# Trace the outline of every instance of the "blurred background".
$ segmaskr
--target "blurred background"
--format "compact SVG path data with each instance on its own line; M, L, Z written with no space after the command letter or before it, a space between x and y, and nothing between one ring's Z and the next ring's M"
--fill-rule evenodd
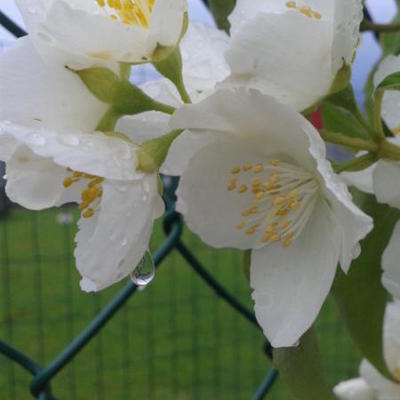
M151 285L132 298L90 344L52 382L53 393L59 399L99 399L164 399L250 399L270 366L263 349L263 336L214 294L192 271L178 254L172 253L163 263ZM99 294L83 294L79 288L79 276L73 264L73 238L78 215L74 207L40 212L30 212L14 206L5 208L0 186L0 338L12 344L42 364L47 363L72 340L100 309L124 284L118 285ZM340 380L357 374L359 357L338 319L334 304L329 298L318 321L318 332L329 380L332 385ZM206 247L192 234L185 232L183 240L214 276L220 280L244 303L251 307L249 286L242 271L240 253L230 250L216 251ZM20 400L30 398L28 389L31 376L0 355L0 399ZM363 85L372 66L380 56L379 47L370 33L364 35L354 66L353 81L358 100L362 100ZM396 11L394 0L372 0L366 1L375 20L381 22L389 21ZM190 1L190 18L212 24L212 18L200 0ZM22 20L12 0L1 0L0 9L23 27ZM289 396L279 379L267 398L274 400L286 400ZM0 52L10 46L15 39L0 27ZM157 224L151 249L155 249L164 239L161 224ZM142 70L136 79L141 82L149 78L148 71Z

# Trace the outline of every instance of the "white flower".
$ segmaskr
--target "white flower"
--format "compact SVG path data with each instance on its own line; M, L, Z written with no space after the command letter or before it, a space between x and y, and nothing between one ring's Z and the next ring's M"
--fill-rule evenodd
M164 167L182 176L178 191L178 210L183 213L190 229L201 237L203 241L215 247L232 247L242 249L252 249L251 266L251 283L257 319L274 347L293 346L315 319L332 284L338 260L345 272L358 251L358 243L372 228L371 219L355 207L345 186L333 172L325 157L325 147L317 132L307 120L293 110L254 90L239 89L219 91L197 104L179 108L171 119L171 127L190 130L185 140L185 153L178 153L172 144L171 150L176 156L169 159Z
M127 276L139 262L147 250L153 222L163 211L163 204L158 192L156 174L146 174L137 171L137 147L127 140L109 136L95 130L97 124L108 107L94 98L76 75L61 67L57 68L44 65L34 50L28 37L18 41L15 47L0 57L0 159L6 162L7 183L6 190L10 199L29 209L38 210L71 202L77 202L82 213L76 238L77 246L75 253L77 267L82 276L82 288L88 291L99 290Z
M400 267L399 262L400 252L399 248L400 238L400 222L397 222L394 229L390 240L388 245L385 250L382 256L382 265L383 271L382 282L389 292L398 299L400 299Z
M229 75L229 68L225 62L224 53L229 43L229 37L224 31L196 22L191 22L186 33L181 42L181 49L183 64L183 78L185 86L191 98L192 102L196 103L213 93L218 83L224 80ZM118 121L117 130L125 133L129 132L131 136L135 135L138 141L158 137L168 132L169 116L159 112L151 111L136 115L123 117ZM183 103L175 86L168 79L161 78L146 83L140 87L147 95L159 101L179 108ZM192 134L185 132L176 139L173 146L174 152L169 153L168 158L176 158L174 153L178 152L178 158L182 160L183 155L187 154L185 137ZM177 175L172 163L167 162L166 166L170 164L170 169L162 167L161 172L171 175ZM201 141L201 137L193 140ZM194 145L191 141L190 146Z
M294 1L280 0L252 0L251 4L246 0L238 0L235 8L230 17L232 38L230 48L225 55L233 73L227 83L234 85L244 85L258 89L284 103L292 106L299 110L303 110L313 105L324 96L328 94L338 72L342 67L351 65L356 47L359 41L359 27L362 17L362 0L298 0Z
M360 379L356 379L341 383L334 388L334 392L340 400L400 400L400 385L390 381L379 373L367 360L363 360L360 366ZM385 315L383 334L383 341L384 357L387 365L394 378L400 380L400 301L387 304Z
M178 44L184 27L187 5L185 0L125 0L117 1L95 0L16 0L29 31L33 36L36 45L43 51L51 51L55 48L88 59L92 64L105 61L134 63L152 59L156 52L164 48L173 47Z
M346 172L341 174L348 183L368 193L374 193L379 202L388 204L393 207L400 208L400 162L382 159L367 169L359 172ZM384 95L382 106L382 116L389 128L396 134L400 132L400 92L393 90L387 90ZM383 60L378 69L374 77L375 88L389 75L400 70L400 56L394 56L390 55ZM387 139L393 144L400 146L400 135Z

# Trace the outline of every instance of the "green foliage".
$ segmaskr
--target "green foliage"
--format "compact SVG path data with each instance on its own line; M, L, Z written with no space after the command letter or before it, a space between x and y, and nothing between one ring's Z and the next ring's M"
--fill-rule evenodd
M231 13L236 3L236 0L209 0L209 5L212 12L215 20L219 28L229 32L230 26L228 19L229 14Z
M363 119L356 102L353 89L351 85L349 85L343 90L330 96L322 103L321 107L322 111L323 125L326 130L333 132L339 132L344 135L352 137L356 137L365 139L369 136L366 126L361 123Z
M347 276L339 270L333 288L333 293L341 315L356 345L363 355L384 375L390 376L383 358L383 349L382 334L384 313L388 297L387 293L381 283L381 256L389 241L395 224L400 216L400 211L392 209L388 206L377 203L374 196L363 194L357 191L355 198L360 207L374 219L375 228L362 243L362 253L353 263Z
M383 57L389 54L393 54L397 55L400 54L400 32L389 32L387 33L382 33L380 36L380 40L383 52ZM399 10L398 14L395 17L392 22L396 23L400 22L400 1L396 0L397 5Z
M299 346L290 348L274 349L273 356L274 363L278 369L281 377L287 385L294 399L299 400L328 400L333 398L332 393L327 385L324 373L323 365L318 346L317 336L312 328L302 338Z

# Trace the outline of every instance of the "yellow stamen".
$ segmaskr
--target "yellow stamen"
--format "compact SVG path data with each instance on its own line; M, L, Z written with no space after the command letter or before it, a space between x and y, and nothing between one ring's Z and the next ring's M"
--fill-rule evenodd
M241 170L240 167L236 166L232 168L231 173L234 174L238 174L240 171Z
M248 188L246 184L245 186L244 184L240 186L238 190L239 192L239 193L243 194L243 193L247 192Z

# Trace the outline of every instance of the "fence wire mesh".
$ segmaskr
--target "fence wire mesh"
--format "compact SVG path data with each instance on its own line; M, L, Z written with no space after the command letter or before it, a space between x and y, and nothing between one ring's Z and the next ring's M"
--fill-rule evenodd
M101 293L90 295L81 292L78 285L79 277L74 267L73 244L77 214L73 207L33 213L16 207L5 207L4 194L0 187L0 352L5 356L0 363L0 397L12 400L26 399L32 396L41 399L180 399L287 399L289 395L279 381L272 386L277 376L268 359L269 348L255 323L251 309L250 290L241 268L241 254L233 250L216 251L207 247L184 228L179 216L173 212L173 194L175 182L166 179L166 200L169 211L164 220L157 224L151 246L158 265L157 278L141 292L131 283L122 283ZM330 384L354 374L359 356L352 347L338 320L332 301L328 301L317 324ZM23 33L1 14L0 21L17 36ZM137 80L147 79L142 74Z

